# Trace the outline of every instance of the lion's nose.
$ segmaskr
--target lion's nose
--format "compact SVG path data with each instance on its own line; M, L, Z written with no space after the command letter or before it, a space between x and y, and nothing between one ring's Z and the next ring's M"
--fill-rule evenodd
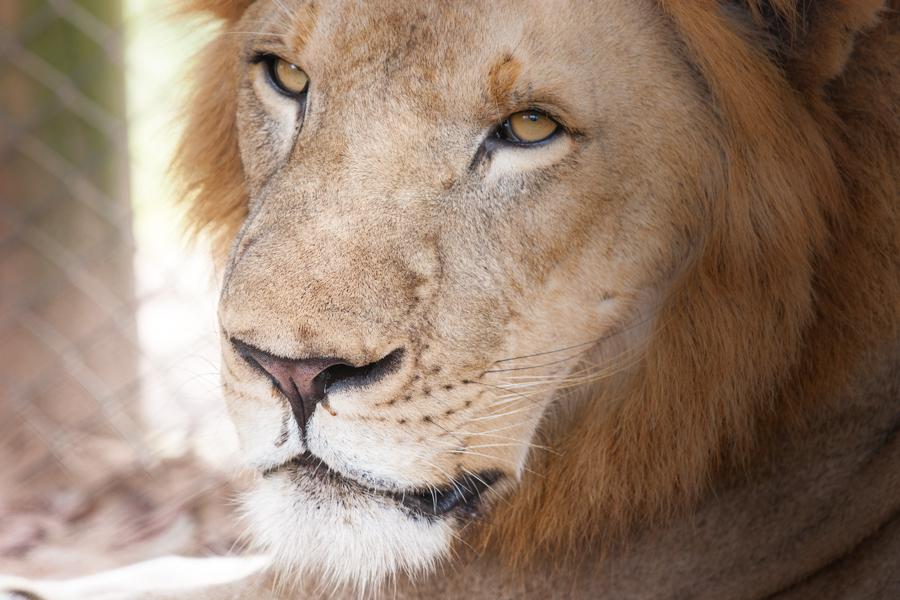
M320 402L328 409L327 398L329 391L342 387L360 386L373 384L395 370L402 356L402 349L395 350L376 362L357 367L345 359L334 357L317 357L294 359L277 356L236 339L232 338L231 342L238 354L252 366L265 373L289 402L301 433L305 439L308 422Z

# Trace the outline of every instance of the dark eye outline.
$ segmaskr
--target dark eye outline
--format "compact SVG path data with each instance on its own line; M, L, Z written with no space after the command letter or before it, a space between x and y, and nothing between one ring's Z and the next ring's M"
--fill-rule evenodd
M502 143L522 147L532 147L546 144L557 137L565 128L554 118L544 111L536 109L525 109L513 113L506 117L497 128L493 136ZM522 140L513 132L510 120L513 116L524 112L531 112L539 114L553 122L556 127L547 137L531 142Z
M255 55L253 62L257 63L263 63L267 78L270 84L277 92L286 97L299 101L303 101L307 95L310 85L310 80L307 73L307 83L301 92L295 92L287 89L279 77L277 73L276 65L279 60L296 66L296 64L288 61L275 54L263 53Z

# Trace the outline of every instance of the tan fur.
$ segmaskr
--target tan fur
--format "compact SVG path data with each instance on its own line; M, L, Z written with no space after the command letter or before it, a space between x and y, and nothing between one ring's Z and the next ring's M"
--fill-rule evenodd
M756 450L762 422L795 420L807 414L821 390L843 384L856 367L857 349L896 332L897 303L882 301L898 297L895 262L880 265L862 260L842 268L840 255L868 253L874 244L895 251L896 223L892 211L866 229L866 238L848 236L848 229L859 230L863 197L882 198L896 190L895 173L857 166L859 152L835 105L822 98L823 90L846 68L855 36L876 24L881 3L829 3L803 16L794 2L773 2L769 6L790 35L772 44L785 44L789 66L778 66L772 47L761 42L765 23L760 3L750 2L751 20L743 22L707 3L663 2L661 8L677 33L684 58L696 66L710 95L711 119L705 145L724 160L708 166L701 178L688 171L679 176L691 201L670 207L669 218L695 238L678 264L656 317L657 324L640 363L608 389L595 392L607 401L585 403L579 421L558 434L550 423L544 438L555 453L531 457L533 470L488 526L488 538L517 560L549 548L573 551L596 536L619 536L623 527L637 519L663 518L699 498L720 469L745 460ZM245 190L234 185L239 166L228 95L205 93L195 106L183 151L182 167L201 194L193 200L195 222L234 231L245 209L241 203ZM500 56L489 72L487 94L499 106L523 67L510 56ZM877 156L895 156L895 122L873 149ZM210 55L217 61L234 60L227 48L214 47ZM869 104L868 92L844 101L856 108ZM885 189L866 190L874 176ZM203 73L229 73L228 67L208 68ZM844 305L841 316L830 317L835 305ZM512 255L517 247L511 239L504 244ZM852 268L853 284L840 269ZM535 350L555 348L552 339ZM572 490L591 490L587 499ZM846 286L867 288L856 294ZM896 68L884 58L883 68Z
M677 556L679 539L724 539L745 515L773 516L729 494L730 486L747 485L763 499L791 487L792 462L829 473L810 445L792 455L781 439L823 440L821 424L877 397L878 418L892 418L900 308L900 228L897 217L900 117L900 41L896 15L881 2L763 0L723 3L688 1L449 5L378 3L354 8L280 1L198 3L198 8L222 20L223 32L202 54L177 168L186 182L192 224L215 233L225 274L221 304L226 392L248 452L283 428L284 401L228 348L232 336L290 358L333 354L368 363L402 345L407 353L397 376L363 396L332 403L333 415L317 413L330 466L346 470L382 455L388 479L439 485L462 470L499 469L506 476L488 497L489 516L457 531L510 581L511 566L591 573L597 560L629 584L654 589L639 567ZM260 45L279 48L309 71L312 85L305 121L290 139L272 123L283 107L238 57L254 37L231 32L261 30ZM511 112L531 107L547 110L569 125L572 135L549 149L495 155L488 166L469 166L481 133ZM391 448L432 449L445 443L479 452L453 455L437 451L398 474ZM796 574L832 559L837 549L766 572L785 590ZM526 401L515 397L516 374L549 378ZM849 456L871 441L871 430L861 426L853 439L834 429ZM748 524L745 551L767 542ZM856 535L847 519L836 546ZM586 590L623 591L608 581ZM338 432L353 443L337 447ZM681 526L692 515L705 521Z

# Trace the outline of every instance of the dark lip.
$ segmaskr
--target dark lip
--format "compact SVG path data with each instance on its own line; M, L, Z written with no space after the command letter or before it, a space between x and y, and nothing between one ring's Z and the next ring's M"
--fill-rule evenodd
M308 450L288 462L263 472L264 478L275 472L284 470L296 472L301 471L321 480L349 487L368 494L374 493L394 501L404 508L413 516L433 519L451 515L466 518L476 518L481 516L482 494L487 491L503 477L499 471L488 470L477 473L467 473L446 484L439 486L430 486L399 491L379 489L367 486L334 470L323 461Z
M481 504L482 493L487 491L503 476L497 471L490 470L475 474L467 473L443 486L390 494L403 506L419 515L427 517L440 517L452 512L462 517L471 518L481 517Z

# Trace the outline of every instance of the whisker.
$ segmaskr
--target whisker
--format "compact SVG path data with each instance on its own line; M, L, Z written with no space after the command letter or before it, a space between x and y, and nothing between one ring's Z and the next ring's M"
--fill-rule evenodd
M571 357L557 361L535 365L505 369L490 370L486 372L502 372L538 368L545 366L550 366L578 356L583 354L593 346L600 342L609 340L617 336L631 331L650 322L657 317L655 310L650 310L648 316L624 327L616 328L600 336L584 342L550 350L496 360L492 364L494 365L519 360L549 355L576 349L581 348L585 348Z
M456 437L452 432L444 427L439 423L432 419L429 423L439 428L443 431L448 435L452 437ZM461 443L462 441L461 440L457 440L457 442Z
M506 384L502 382L492 386L496 389L505 390L529 390L532 395L542 391L554 391L567 389L608 378L629 369L638 363L638 359L642 352L638 349L622 353L613 360L599 368L593 368L589 365L568 375L555 376L551 375L545 376L534 376L536 380ZM518 391L511 394L496 397L496 400L504 401L509 398L516 396ZM619 363L619 359L630 359L626 362ZM480 384L488 387L492 384ZM503 403L495 401L494 405Z
M491 420L524 412L532 410L532 407L529 406L497 414L493 413L488 413L487 415L470 419L470 421L475 422Z
M485 486L485 491L492 489L492 485L489 485L475 473L470 470L466 468L462 468L462 471L467 475L475 479ZM500 501L509 506L509 500L501 495L497 497L499 497ZM481 491L478 492L479 500L481 497Z
M550 452L557 453L557 451L549 447L531 442L527 442L514 438L502 438L510 441L507 443L492 443L490 444L460 445L438 441L432 443L436 446L451 449L450 454L465 454L469 452L469 449L476 448L507 447L516 447L533 448ZM449 476L445 471L423 459L424 462L444 473L444 475Z
M509 436L499 435L491 433L469 432L454 432L456 433L469 436L470 437L485 437L499 439L503 439L513 441L518 441L519 438ZM525 424L524 422L516 424L519 425Z
M489 485L475 473L466 468L462 468L462 471L467 475L475 479L483 485L488 490L491 486ZM480 491L479 494L480 497Z
M239 31L231 30L233 31L222 32L221 35L252 35L264 37L284 38L286 36L284 34L278 33L255 31Z
M557 453L549 447L543 445L531 443L514 443L509 443L481 444L466 446L463 450L486 448L513 447L527 447ZM466 452L457 452L458 455Z
M499 390L503 392L509 391L497 385L479 382L479 385L490 388ZM516 392L513 392L513 394L517 394L523 397L523 398L528 397Z
M500 373L525 370L547 367L563 363L575 359L579 358L582 354L577 354L572 356L542 364L519 367L513 367L502 369L490 369L485 371L485 373Z
M473 451L466 451L464 454L486 458L491 460L505 463L517 469L521 468L524 471L541 478L545 478L544 476L536 472L524 465L519 465L511 460L500 457Z
M423 461L422 462L440 472L450 483L454 488L460 495L464 495L462 490L456 482L454 477L453 477L445 470L432 462L425 459L419 459Z
M593 345L603 338L596 338L588 341L552 350L548 350L520 356L506 358L495 361L493 364L497 364L517 360L536 357L576 349L588 345Z

